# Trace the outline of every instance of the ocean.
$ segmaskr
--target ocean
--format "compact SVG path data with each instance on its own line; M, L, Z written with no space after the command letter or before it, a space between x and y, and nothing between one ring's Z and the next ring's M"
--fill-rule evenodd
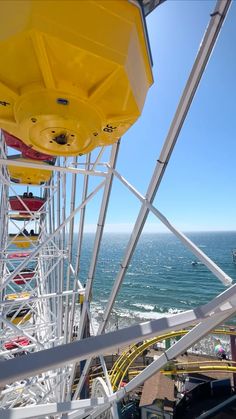
M107 331L125 327L134 324L187 310L208 302L227 288L202 264L191 264L197 259L173 234L163 233L158 234L143 234L140 239L118 295L107 326ZM116 234L106 233L103 237L98 260L93 289L91 307L93 332L96 333L100 322L114 282L124 255L129 239L129 234ZM195 244L235 281L236 277L236 265L233 261L232 250L236 248L236 232L195 232L186 234ZM228 336L215 336L209 335L191 348L196 353L214 355L214 346L220 341L230 357L230 342ZM79 277L81 282L85 283L88 275L94 240L94 234L84 234L81 258L81 267ZM236 325L236 317L231 319L226 323ZM75 259L77 241L75 237L73 253Z
M142 234L119 292L106 329L107 331L125 327L142 322L181 312L206 303L227 288L202 264L195 264L196 258L180 241L171 234L165 233L157 234ZM116 234L106 233L103 237L99 254L92 295L91 307L92 319L92 333L96 333L118 272L130 237L130 234ZM203 233L190 233L186 234L195 244L235 281L236 277L236 265L233 261L232 252L236 247L236 232L205 232ZM79 278L82 284L86 284L94 243L94 234L84 234L83 241ZM209 336L194 346L194 352L213 354L218 337ZM220 336L221 342L224 346L228 354L230 354L229 336ZM75 234L73 246L73 266L76 259L78 240ZM77 302L76 317L76 324L79 320L80 306ZM236 316L228 320L227 324L233 324L236 328Z
M196 259L194 255L176 238L171 234L161 233L159 234L143 234L140 239L119 293L107 329L121 328L142 321L153 319L187 310L209 301L226 288L203 264L192 264ZM91 309L93 316L94 328L96 329L104 310L129 239L129 234L114 234L108 233L103 236L94 283ZM236 232L195 232L186 234L192 241L235 281L236 277L236 265L233 261L232 251L236 246ZM86 282L93 246L94 234L85 234L84 238L81 261L80 279L82 283ZM76 255L76 241L75 239L73 251Z

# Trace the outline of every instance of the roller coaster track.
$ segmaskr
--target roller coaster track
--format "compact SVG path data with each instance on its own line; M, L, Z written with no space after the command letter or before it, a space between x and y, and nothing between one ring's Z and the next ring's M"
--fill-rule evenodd
M227 373L235 373L236 369L235 362L229 361L225 364L222 365L222 361L218 361L214 360L215 361L205 361L180 363L176 363L174 368L167 370L161 370L162 373L166 375L174 375L172 376L178 375L194 373L205 373L210 372ZM141 370L145 368L145 365L140 368L132 369L128 371L129 378L133 378L141 372Z
M141 344L134 344L124 351L114 364L110 372L110 378L113 390L117 390L119 388L122 381L133 362L147 349L151 346L157 343L167 339L176 338L181 337L189 332L188 328L183 330L175 331L161 335L157 337L145 341ZM215 329L212 334L219 335L235 335L236 332L229 329ZM232 372L236 371L236 367L232 367L226 366L224 367L220 366L218 371L222 370L222 372L226 370ZM218 367L215 366L211 366L210 371ZM205 366L201 367L204 371L208 371ZM166 373L170 374L174 374L174 370ZM190 372L199 372L200 368L196 370ZM181 371L181 373L188 372L190 371L188 370Z
M222 366L222 361L217 361L215 360L211 361L207 361L178 363L176 363L176 368L166 371L167 370L162 370L163 373L167 375L175 375L193 373L219 372L236 372L236 362L229 361L225 362Z

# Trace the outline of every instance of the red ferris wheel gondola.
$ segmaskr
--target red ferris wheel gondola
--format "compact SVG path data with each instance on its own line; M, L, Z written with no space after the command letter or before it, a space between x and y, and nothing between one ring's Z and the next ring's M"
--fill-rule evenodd
M13 281L18 285L22 285L24 284L31 279L32 279L35 274L35 270L26 268L18 274L13 277Z
M6 144L10 147L15 149L21 152L22 156L22 157L31 159L43 161L51 164L55 164L55 157L37 151L32 149L32 148L23 143L20 139L14 136L3 130L2 130L5 140Z
M9 350L16 349L16 348L28 346L31 342L29 338L23 336L21 337L17 337L8 341L3 344L3 347L7 350Z
M24 193L24 194L19 196L19 199L17 196L13 196L9 197L9 201L11 209L15 211L20 211L24 213L28 210L24 207L26 206L31 212L39 211L45 202L45 199L40 197L35 196L34 197L32 193L26 194L28 193ZM24 202L25 206L23 204Z

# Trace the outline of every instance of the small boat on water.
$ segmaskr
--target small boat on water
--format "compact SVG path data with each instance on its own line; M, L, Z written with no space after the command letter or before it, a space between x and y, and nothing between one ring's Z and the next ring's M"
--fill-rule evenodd
M203 263L196 260L195 260L191 262L192 266L203 265Z
M236 250L235 248L232 252L233 262L236 263Z

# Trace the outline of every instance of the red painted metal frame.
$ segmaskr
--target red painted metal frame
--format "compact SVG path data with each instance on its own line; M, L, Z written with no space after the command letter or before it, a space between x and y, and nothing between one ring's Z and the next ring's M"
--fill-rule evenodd
M27 338L23 336L24 337L18 337L4 343L3 346L6 350L16 349L20 346L17 345L24 346L22 347L27 346L31 343L30 339Z
M34 212L35 211L39 211L45 202L46 201L44 198L36 197L28 197L20 196L21 199L30 211ZM11 209L16 211L20 211L24 213L28 211L26 209L24 206L21 201L16 197L18 196L12 196L10 197L9 198L9 202Z
M32 149L32 148L23 143L20 139L14 136L3 130L2 130L7 146L8 146L17 150L21 152L22 153L22 157L37 160L44 161L53 164L55 163L55 157L50 155L44 154Z

